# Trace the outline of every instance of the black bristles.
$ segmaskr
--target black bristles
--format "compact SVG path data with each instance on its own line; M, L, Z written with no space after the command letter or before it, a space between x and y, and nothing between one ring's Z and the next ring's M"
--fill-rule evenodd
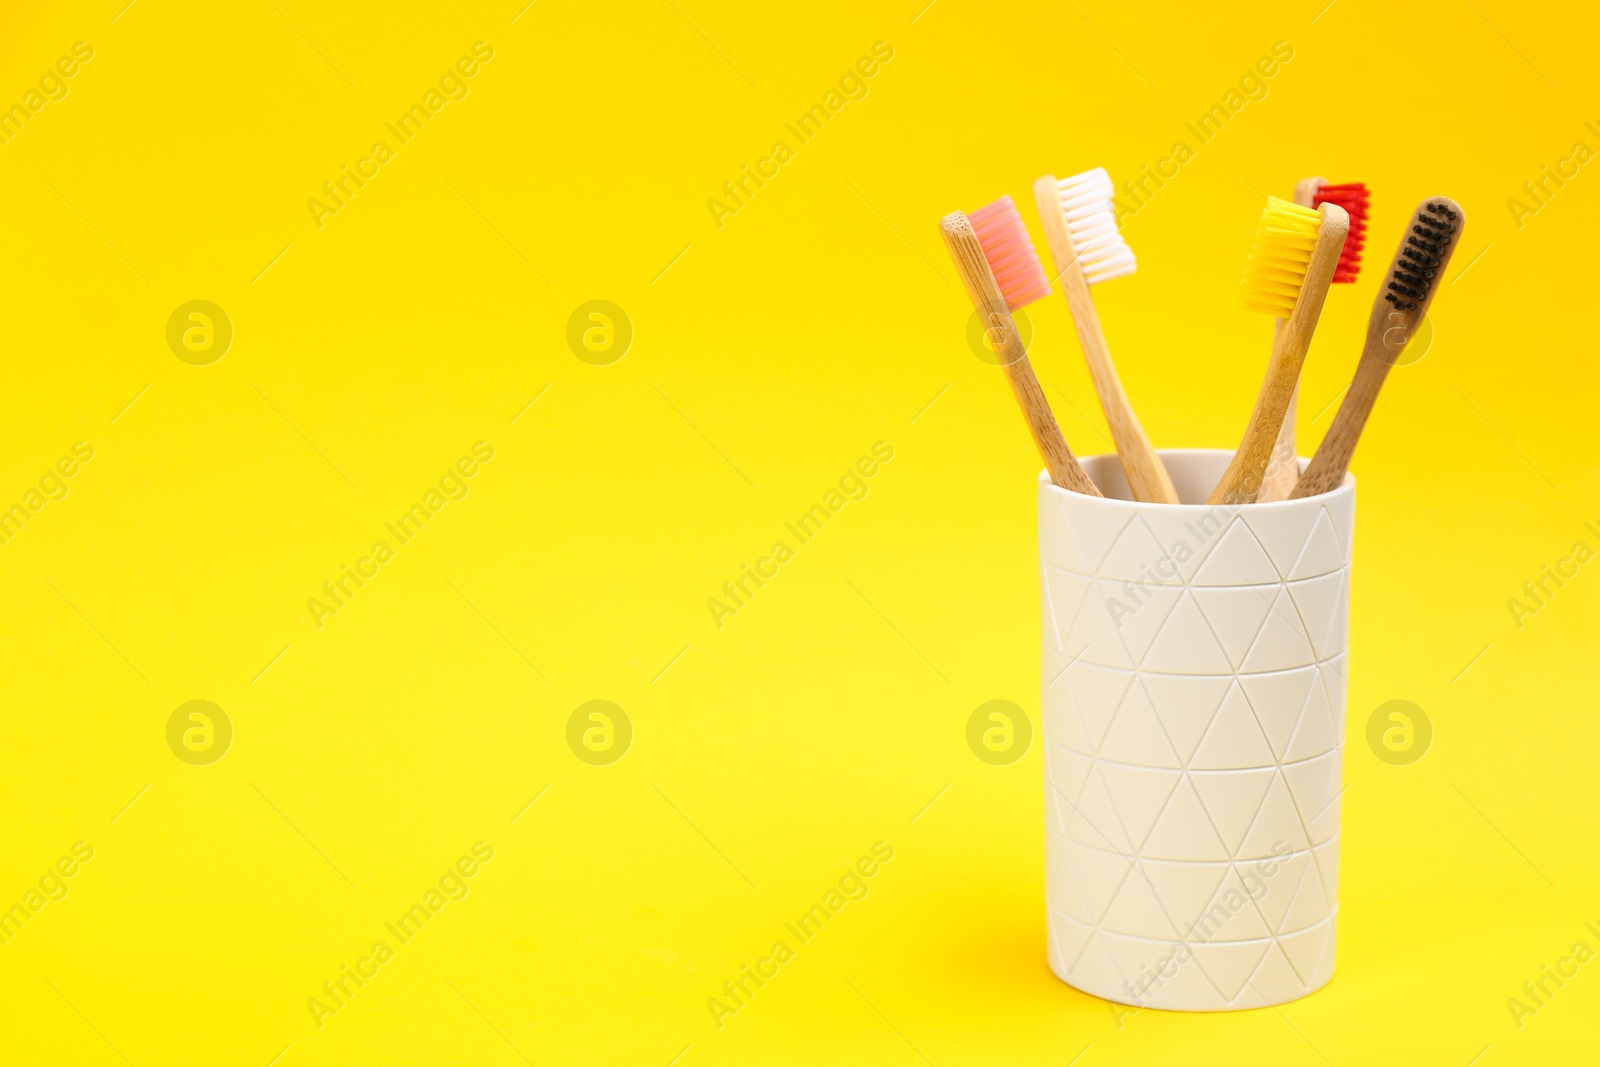
M1415 310L1426 297L1439 270L1442 258L1455 234L1457 214L1444 204L1428 203L1416 217L1401 252L1384 296L1400 312Z

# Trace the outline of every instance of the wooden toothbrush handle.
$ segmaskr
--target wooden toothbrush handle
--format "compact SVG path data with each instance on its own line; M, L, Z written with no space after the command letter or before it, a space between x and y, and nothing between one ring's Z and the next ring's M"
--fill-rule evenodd
M1269 459L1296 383L1307 347L1298 333L1287 328L1279 332L1268 369L1242 441L1222 477L1208 498L1206 503L1235 505L1254 502L1263 487Z
M1393 359L1400 355L1385 344L1386 328L1402 328L1407 339L1415 323L1389 327L1376 318L1369 326L1368 335L1351 384L1328 431L1293 490L1292 498L1301 498L1326 492L1338 487L1343 481L1361 434L1374 406ZM1391 313L1398 321L1404 322L1399 313Z
M1258 503L1288 499L1300 476L1296 439L1298 381L1270 458L1263 487L1257 497ZM1316 176L1300 180L1296 185L1293 201L1298 206L1312 209L1317 189L1329 184L1325 177ZM1283 320L1275 320L1274 332L1282 328Z
M1269 460L1262 488L1256 498L1257 502L1267 502L1283 500L1289 497L1300 476L1296 444L1296 419L1298 399L1298 382L1293 392Z
M956 211L941 220L940 229L955 266L989 337L1053 483L1061 488L1093 496L1102 495L1071 452L1049 406L1041 386L1031 366L1013 320L967 216Z
M1461 206L1450 198L1436 196L1425 199L1411 218L1389 270L1387 292L1375 300L1362 353L1350 386L1328 431L1292 494L1295 499L1330 491L1342 485L1351 458L1389 370L1401 356L1421 326L1459 240L1464 220ZM1413 274L1425 262L1425 276ZM1388 294L1401 292L1401 300ZM1410 288L1421 285L1420 293Z
M1176 504L1180 501L1170 477L1130 404L1111 360L1086 281L1077 265L1073 264L1062 276L1062 283L1093 384L1135 501Z
M1054 484L1065 489L1094 496L1102 495L1070 450L1049 406L1040 383L1023 349L1010 316L1006 314L1005 330L1012 343L998 350L1008 381Z
M1134 500L1144 502L1179 503L1178 495L1161 459L1142 428L1116 373L1092 297L1060 206L1058 184L1052 174L1037 179L1034 188L1037 206L1090 375Z
M1324 204L1320 210L1323 216L1313 253L1292 313L1275 337L1272 357L1245 434L1225 473L1208 498L1207 503L1235 505L1254 502L1261 489L1273 447L1295 389L1348 229L1348 215L1336 205Z

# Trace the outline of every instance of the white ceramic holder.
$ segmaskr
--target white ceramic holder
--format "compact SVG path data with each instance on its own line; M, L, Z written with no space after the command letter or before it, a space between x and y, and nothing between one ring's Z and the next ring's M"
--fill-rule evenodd
M1203 502L1232 457L1226 450L1173 450L1160 453L1183 504L1134 503L1116 456L1089 457L1083 465L1105 496L1101 499L1062 490L1040 476L1040 542L1043 585L1043 676L1049 961L1059 978L1087 993L1124 1004L1175 1010L1222 1011L1282 1004L1322 988L1333 975L1354 478L1320 497L1244 506L1208 506Z

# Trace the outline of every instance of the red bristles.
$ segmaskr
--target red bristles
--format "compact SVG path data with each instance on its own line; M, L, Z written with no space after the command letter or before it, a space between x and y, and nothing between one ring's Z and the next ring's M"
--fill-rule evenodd
M1332 203L1344 209L1349 215L1349 231L1332 279L1333 283L1353 283L1359 274L1361 254L1364 246L1369 208L1369 191L1362 182L1320 186L1314 194L1312 207L1318 207L1325 203Z

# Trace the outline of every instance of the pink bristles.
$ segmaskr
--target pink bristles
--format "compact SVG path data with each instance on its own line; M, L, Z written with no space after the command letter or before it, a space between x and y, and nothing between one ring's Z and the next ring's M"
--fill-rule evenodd
M1051 294L1050 283L1012 197L1006 195L967 216L983 253L1009 310L1014 311Z

